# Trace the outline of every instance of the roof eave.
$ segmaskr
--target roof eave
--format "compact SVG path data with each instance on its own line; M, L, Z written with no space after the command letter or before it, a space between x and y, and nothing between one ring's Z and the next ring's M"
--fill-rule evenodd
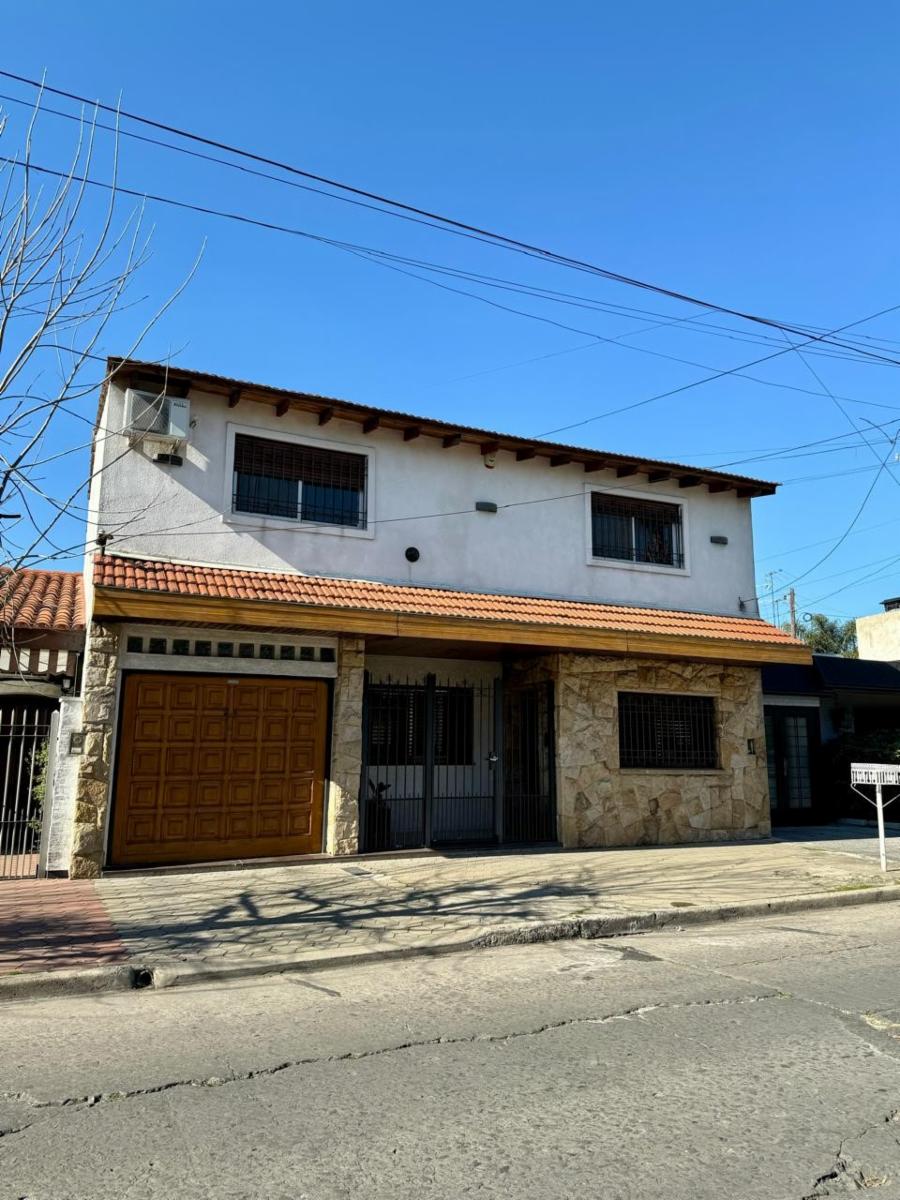
M705 486L712 492L733 490L741 500L775 494L778 483L665 461L509 435L310 393L292 391L211 374L112 356L108 361L109 372L127 384L128 377L165 379L171 384L201 387L212 394L220 394L232 408L246 401L273 405L281 416L292 410L316 415L323 426L335 419L352 420L370 431L389 429L401 433L405 440L415 440L422 436L440 439L447 450L462 443L477 446L482 453L509 452L524 461L538 456L550 460L550 466L582 465L587 475L608 468L622 475L646 474L649 483L672 481L682 488Z

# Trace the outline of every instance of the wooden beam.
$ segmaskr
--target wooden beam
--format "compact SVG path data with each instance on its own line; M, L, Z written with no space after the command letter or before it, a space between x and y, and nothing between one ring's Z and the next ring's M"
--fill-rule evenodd
M670 471L660 470L652 471L648 474L648 481L651 483L656 483L670 480L672 476Z
M334 408L328 407L320 410L318 414L318 425L323 426L329 423L334 418Z
M696 475L688 475L678 478L678 488L688 488L697 486L702 482L700 477Z
M571 463L572 459L571 455L565 454L552 455L549 461L551 467L557 467L567 465Z
M757 489L753 487L737 487L736 492L738 498L751 498L756 496L759 494Z
M238 404L241 398L241 388L236 388L231 391L228 397L228 407L231 409L235 408Z
M616 470L617 477L622 478L632 476L639 472L639 467L636 463L627 465L619 466Z
M410 614L373 610L338 608L289 602L253 601L177 595L101 587L95 590L94 613L96 618L209 623L222 626L301 631L324 631L398 637L417 637L449 641L461 641L599 651L650 657L742 663L748 665L784 662L809 664L813 659L806 645L746 641L739 639L709 638L696 635L634 632L596 628L575 628L542 623Z
M536 450L533 448L521 448L516 453L516 461L520 462L530 460L534 458L536 454Z
M419 437L422 432L421 427L417 426L409 426L403 430L403 439L406 443Z
M442 448L451 448L459 444L462 439L462 435L459 433L454 433L443 436L442 440Z
M500 447L499 442L495 441L481 443L480 449L480 453L484 456L495 454L499 451Z
M734 486L728 482L715 481L708 484L708 491L711 493L720 493L730 490Z
M593 459L584 462L584 473L592 473L604 469L606 463L601 459Z
M371 414L362 422L362 430L366 435L378 429L381 422L380 416L375 414Z
M290 407L290 400L286 398L279 401L275 408L275 415L278 417L283 417L288 411Z

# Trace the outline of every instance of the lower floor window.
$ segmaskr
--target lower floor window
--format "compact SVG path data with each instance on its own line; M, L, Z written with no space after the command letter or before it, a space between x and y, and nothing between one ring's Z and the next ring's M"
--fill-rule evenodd
M716 769L719 765L714 701L711 697L649 693L621 692L619 696L619 734L620 766L624 768L645 768Z

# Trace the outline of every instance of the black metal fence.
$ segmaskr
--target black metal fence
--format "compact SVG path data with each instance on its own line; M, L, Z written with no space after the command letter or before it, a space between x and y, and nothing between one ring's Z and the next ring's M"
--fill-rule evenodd
M0 879L33 877L37 872L41 833L43 798L46 781L48 743L51 725L52 707L9 699L0 701Z
M432 674L419 681L366 682L364 709L364 760L360 800L363 847L367 852L428 846L485 845L507 842L547 842L556 840L553 759L552 703L548 685L507 690L501 680L471 683L438 679Z

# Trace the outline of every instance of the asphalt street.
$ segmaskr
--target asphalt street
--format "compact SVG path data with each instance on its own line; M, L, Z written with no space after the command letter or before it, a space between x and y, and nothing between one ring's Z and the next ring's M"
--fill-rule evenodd
M45 1200L178 1197L277 1200L596 1197L602 1200L783 1200L869 1192L880 1200L900 1199L900 903L611 940L522 947L285 977L272 981L8 1004L0 1013L0 1196Z

